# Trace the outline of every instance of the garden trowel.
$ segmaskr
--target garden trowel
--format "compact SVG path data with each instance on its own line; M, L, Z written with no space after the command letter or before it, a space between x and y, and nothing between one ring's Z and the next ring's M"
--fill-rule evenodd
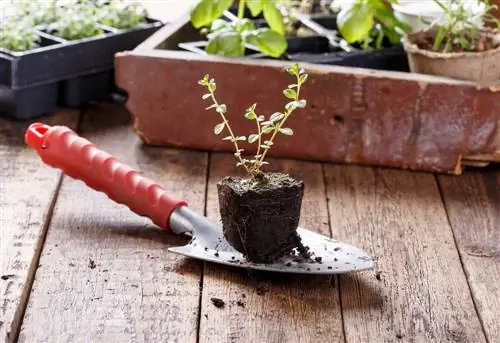
M170 247L169 251L190 257L212 262L244 268L277 272L323 274L345 273L373 268L374 260L363 251L353 246L301 228L297 230L302 240L303 245L308 247L312 257L305 259L291 253L272 264L259 264L248 262L244 255L229 245L225 239L220 226L212 220L192 210L186 201L178 199L166 192L160 185L145 177L131 167L121 163L111 155L99 149L93 144L65 126L50 126L34 122L25 133L25 142L37 152L43 162L50 166L60 169L70 177L83 181L87 186L104 193L111 199L126 206L138 215L146 216L162 229L178 234L185 234L192 237L186 246Z

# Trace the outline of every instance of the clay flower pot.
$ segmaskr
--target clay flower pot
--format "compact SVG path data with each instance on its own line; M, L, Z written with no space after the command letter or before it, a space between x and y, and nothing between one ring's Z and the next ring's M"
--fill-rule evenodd
M500 79L500 45L493 49L480 52L457 52L445 53L422 49L416 44L418 38L428 30L436 30L432 28L428 28L403 36L402 43L405 51L407 55L411 73L428 74L478 82L498 82ZM497 42L500 42L500 34L492 30L484 29L482 33Z

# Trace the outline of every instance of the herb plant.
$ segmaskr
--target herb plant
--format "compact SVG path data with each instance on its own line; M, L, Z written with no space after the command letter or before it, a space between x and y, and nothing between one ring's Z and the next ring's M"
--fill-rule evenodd
M30 24L25 22L18 22L13 20L5 22L0 25L0 49L1 49L13 52L19 52L31 50L38 47L40 42L40 38L35 32Z
M97 7L85 3L83 4L78 4L66 9L63 16L55 23L48 26L48 30L54 34L66 40L75 40L92 37L104 33L104 30L99 25Z
M394 45L400 42L402 35L411 31L411 27L407 24L398 20L392 9L391 3L397 3L397 0L366 0L346 1L340 0L332 2L332 7L337 13L337 24L339 31L343 37L349 44L358 43L364 50L377 49L381 49L385 37L389 40L390 44Z
M239 0L237 19L232 21L225 20L220 18L233 4L234 0L201 0L194 9L191 15L191 23L196 29L204 28L203 32L207 33L208 44L206 48L206 53L225 56L240 57L245 55L245 48L246 44L250 44L254 46L262 52L274 57L279 57L287 50L287 42L285 36L286 29L283 17L277 5L276 0ZM249 9L253 17L255 17L262 13L269 27L261 28L256 28L254 23L244 17L245 6Z
M436 28L436 31L432 48L433 51L439 51L447 53L452 51L455 46L464 51L477 51L476 43L482 35L481 28L476 24L478 20L484 23L490 22L496 24L497 27L500 27L500 21L491 14L491 10L498 7L495 5L491 5L485 0L481 1L484 7L481 11L475 12L468 6L466 0L456 0L447 4L439 0L432 0L442 8L444 12L444 16L430 23L426 22L430 26Z
M131 3L127 4L122 1L113 1L108 4L99 8L100 18L101 23L105 25L120 29L133 29L137 27L142 23L144 23L148 13L142 5L138 3Z
M21 1L15 4L16 8L16 17L24 21L28 20L33 26L44 24L49 24L55 22L60 18L61 14L61 8L58 4L58 0L50 0L46 1L36 0L38 1L33 0L31 1Z
M227 114L227 106L217 101L215 94L217 86L216 81L207 74L202 79L197 82L206 88L208 92L201 97L205 100L211 100L212 104L205 109L207 110L214 109L220 116L222 121L214 127L214 133L219 136L225 129L229 134L222 139L234 143L235 150L234 154L237 160L237 166L243 166L248 174L255 177L262 173L261 168L263 165L268 164L265 160L266 155L274 143L275 138L278 133L288 136L293 136L293 129L284 126L288 119L297 108L306 108L306 99L300 99L300 94L301 88L308 78L308 74L296 64L286 70L290 75L295 76L296 83L290 85L283 91L283 95L290 100L285 106L283 112L276 112L272 114L266 119L264 115L258 115L256 111L257 104L255 103L248 108L244 115L246 119L254 121L256 125L256 132L247 136L239 136L235 134L230 125ZM251 158L247 158L242 155L244 149L240 148L238 144L241 141L246 141L251 144L257 144L257 150L255 155Z

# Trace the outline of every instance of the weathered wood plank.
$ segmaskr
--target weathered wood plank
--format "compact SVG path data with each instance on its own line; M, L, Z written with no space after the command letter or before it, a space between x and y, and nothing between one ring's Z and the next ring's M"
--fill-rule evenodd
M51 204L55 196L61 173L56 170L50 170L41 166L35 152L24 144L24 133L33 120L21 122L1 118L0 123L0 270L0 338L3 342L8 337L14 336L19 324L38 261L39 246L45 234L45 225L50 218L51 210ZM74 110L60 110L52 116L35 120L53 125L60 124L75 128L79 118L79 112Z
M497 342L500 336L500 286L498 282L500 278L500 170L491 168L480 172L467 172L458 178L440 176L439 181L446 208L469 284L477 310L482 321L485 333L490 342Z
M1 118L0 123L0 262L0 293L0 338L5 341L8 337L14 336L20 321L38 261L39 245L43 240L45 233L45 225L50 218L51 210L51 204L56 194L61 173L56 170L49 170L41 166L34 151L26 146L24 142L24 133L33 120L21 122ZM60 110L52 116L35 120L52 125L61 124L75 128L79 118L79 112L74 110Z
M168 252L166 248L171 245L183 244L189 240L167 233L157 231L150 221L131 212L125 206L114 203L103 194L86 187L82 182L65 177L41 258L20 335L20 342L52 342L56 339L62 342L196 342L199 298L200 263L196 261L187 261L182 257ZM204 206L207 161L206 154L197 152L182 152L165 149L153 149L142 146L130 128L128 115L121 109L113 106L85 114L82 126L82 135L130 166L137 168L150 178L157 181L174 194L187 200L195 210L203 210Z
M294 276L282 274L254 273L249 274L236 268L225 268L207 263L204 270L200 335L200 343L214 342L343 342L342 322L338 291L334 277ZM284 170L305 181L305 190L300 225L317 231L329 236L328 217L321 164L280 160L268 160L272 163L267 170ZM241 172L234 169L234 156L226 154L213 154L211 161L209 184L207 198L207 215L212 218L219 219L216 183L226 175L236 175ZM211 303L211 298L221 298L226 304L224 308L217 308Z
M435 179L433 175L413 172L327 165L326 169L331 221L333 236L362 247L377 258L376 270L339 278L346 342L369 342L375 337L381 342L403 341L408 342L486 342L474 306Z

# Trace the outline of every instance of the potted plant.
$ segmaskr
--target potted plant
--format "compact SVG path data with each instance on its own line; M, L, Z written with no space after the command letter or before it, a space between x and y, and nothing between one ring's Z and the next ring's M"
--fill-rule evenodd
M491 15L490 10L495 7L486 2L482 11L470 11L465 0L459 0L446 4L438 0L434 0L443 10L444 16L429 24L425 29L406 35L403 39L403 45L408 57L411 71L415 73L429 74L479 82L497 82L500 78L500 36L494 31L483 27L482 23L493 22L498 28L499 21ZM483 18L478 23L478 18Z
M262 167L267 164L265 158L275 142L277 135L293 136L293 130L285 125L294 111L306 107L306 100L301 99L301 88L308 78L307 74L296 64L286 70L295 78L296 83L289 85L282 93L289 100L283 110L272 114L267 118L263 115L257 114L257 104L253 104L246 110L245 118L255 123L256 131L248 136L241 136L234 132L230 124L226 105L217 101L215 94L217 86L216 81L207 74L199 82L207 91L202 98L212 103L206 110L214 109L221 119L214 129L214 134L219 135L228 132L223 139L234 144L236 165L245 169L247 177L227 176L217 184L221 219L225 238L235 249L243 253L249 261L257 263L271 263L295 250L307 258L307 250L302 244L299 236L296 231L298 226L304 189L303 182L283 173L262 172ZM239 144L242 140L255 145L254 155L250 157L244 156L244 151Z

